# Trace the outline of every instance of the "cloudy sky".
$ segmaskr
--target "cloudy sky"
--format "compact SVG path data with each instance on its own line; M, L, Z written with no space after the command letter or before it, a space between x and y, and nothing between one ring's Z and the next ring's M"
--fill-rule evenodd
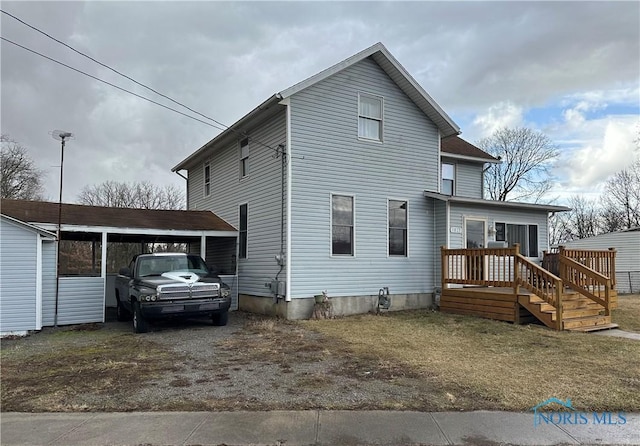
M473 142L502 126L526 126L543 131L560 147L562 155L555 172L558 181L553 193L560 200L578 192L596 196L604 180L639 156L636 141L640 131L640 2L93 2L2 2L1 9L108 65L218 121L230 125L266 98L380 41L462 128L462 137ZM48 198L57 202L61 146L48 134L57 128L76 134L65 150L64 201L73 202L83 186L110 180L145 180L184 187L184 181L169 169L220 132L216 129L131 96L3 41L1 45L1 129L28 148L39 167L47 172L45 183ZM173 105L3 14L0 33L4 37L88 73L168 105Z

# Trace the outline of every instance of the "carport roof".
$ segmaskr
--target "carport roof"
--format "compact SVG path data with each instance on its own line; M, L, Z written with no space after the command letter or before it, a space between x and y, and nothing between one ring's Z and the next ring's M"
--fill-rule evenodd
M61 220L62 225L75 226L139 229L146 233L150 230L169 231L214 231L237 232L234 227L210 211L176 210L154 210L91 206L62 203ZM52 202L1 199L0 209L3 214L28 223L37 224L58 224L59 203Z

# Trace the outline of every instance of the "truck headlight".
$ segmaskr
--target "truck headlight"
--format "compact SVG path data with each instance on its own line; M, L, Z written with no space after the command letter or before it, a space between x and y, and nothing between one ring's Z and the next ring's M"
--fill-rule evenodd
M230 289L226 287L221 287L221 288L220 292L222 297L228 297L230 294Z

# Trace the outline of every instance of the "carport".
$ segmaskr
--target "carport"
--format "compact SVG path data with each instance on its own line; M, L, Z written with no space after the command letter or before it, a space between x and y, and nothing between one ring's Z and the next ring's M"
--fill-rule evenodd
M1 204L3 214L56 234L60 212L61 245L60 254L60 275L56 306L56 276L49 276L42 282L42 318L43 326L74 324L105 321L105 307L115 306L114 287L115 271L128 263L117 265L108 263L109 246L115 243L138 247L135 253L142 253L149 244L185 244L188 252L200 254L210 266L215 266L222 280L232 288L232 309L237 309L238 290L236 260L237 250L237 229L209 211L156 210L89 206L48 202L3 199ZM81 265L68 266L82 259Z

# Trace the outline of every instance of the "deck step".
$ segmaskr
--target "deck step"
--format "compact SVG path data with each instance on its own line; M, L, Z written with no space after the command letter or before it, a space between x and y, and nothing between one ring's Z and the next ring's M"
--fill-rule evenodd
M592 326L586 326L577 328L569 329L569 331L580 332L589 332L605 330L615 329L619 327L618 324L612 323L609 324Z
M563 321L563 328L566 330L572 330L587 327L593 328L599 326L603 326L611 324L611 316L601 316L589 316L573 318L565 319Z

